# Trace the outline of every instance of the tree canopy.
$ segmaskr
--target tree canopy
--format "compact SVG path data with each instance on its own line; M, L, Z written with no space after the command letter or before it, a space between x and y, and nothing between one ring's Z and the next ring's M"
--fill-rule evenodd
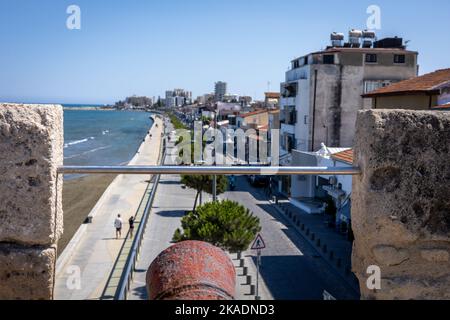
M247 250L257 234L261 230L259 218L255 217L248 209L236 202L228 200L224 200L219 202L210 202L203 205L199 206L195 212L191 212L182 219L182 230L178 229L174 232L173 241L177 242L188 240L196 240L208 242L225 250L232 252L238 252Z
M201 196L201 192L205 192L209 194L213 194L213 175L181 175L181 183L192 189L195 189L197 192L196 196L193 210L196 210L197 201L199 196ZM221 176L216 176L216 194L218 195L226 191L228 187L228 178L225 176L219 175Z

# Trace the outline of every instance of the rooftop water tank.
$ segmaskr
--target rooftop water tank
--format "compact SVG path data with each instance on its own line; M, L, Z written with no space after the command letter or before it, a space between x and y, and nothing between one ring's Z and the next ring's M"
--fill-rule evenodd
M349 43L350 43L352 47L359 47L361 43L360 40L362 38L363 32L360 30L355 29L351 29L349 32Z
M363 38L374 39L376 38L376 35L374 31L366 30L364 30L362 36Z
M338 33L334 32L332 33L331 33L330 37L332 45L332 47L342 47L342 43L344 39L344 34L342 33Z
M344 35L345 34L341 33L334 32L330 34L332 35L330 36L331 40L344 40Z

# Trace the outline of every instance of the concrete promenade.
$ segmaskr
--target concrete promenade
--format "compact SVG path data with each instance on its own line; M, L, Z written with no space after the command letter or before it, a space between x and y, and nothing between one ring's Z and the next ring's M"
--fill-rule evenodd
M77 233L62 254L57 269L55 289L55 299L71 300L100 299L110 276L111 271L124 243L124 238L128 232L128 221L129 217L136 214L141 200L145 193L151 177L147 175L118 175L107 189L90 214L93 218L92 224L82 225ZM163 129L163 121L155 116L155 122L135 156L129 164L134 165L156 165L158 162L160 146L162 142L161 134ZM115 237L114 220L120 213L125 224L122 233L122 238L117 241Z

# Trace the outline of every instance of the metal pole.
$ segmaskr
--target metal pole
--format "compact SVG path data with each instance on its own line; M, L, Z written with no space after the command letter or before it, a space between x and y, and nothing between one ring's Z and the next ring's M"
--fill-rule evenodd
M212 183L213 189L213 201L216 202L217 200L217 177L215 174L213 177L213 185Z
M260 265L260 261L261 251L259 248L257 251L257 267L256 284L256 291L255 300L260 300L259 291L259 281Z
M184 174L213 175L213 174L220 175L278 175L276 176L288 175L361 175L361 170L357 167L293 167L247 166L59 166L57 172L60 174L171 174L175 175Z
M213 177L213 202L216 202L217 200L217 177L215 174ZM217 113L214 113L214 125L215 129L214 134L216 134L217 128ZM214 152L214 165L216 165L216 155Z

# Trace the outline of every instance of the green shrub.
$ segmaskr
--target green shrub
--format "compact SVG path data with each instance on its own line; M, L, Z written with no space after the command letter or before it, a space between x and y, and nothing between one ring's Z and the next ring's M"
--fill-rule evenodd
M195 212L191 212L182 219L182 230L178 229L174 232L173 241L177 242L188 240L196 240L208 242L225 250L232 252L238 252L247 250L257 234L261 229L259 219L252 214L248 209L236 202L225 200L220 202L210 202L203 205L199 206Z

